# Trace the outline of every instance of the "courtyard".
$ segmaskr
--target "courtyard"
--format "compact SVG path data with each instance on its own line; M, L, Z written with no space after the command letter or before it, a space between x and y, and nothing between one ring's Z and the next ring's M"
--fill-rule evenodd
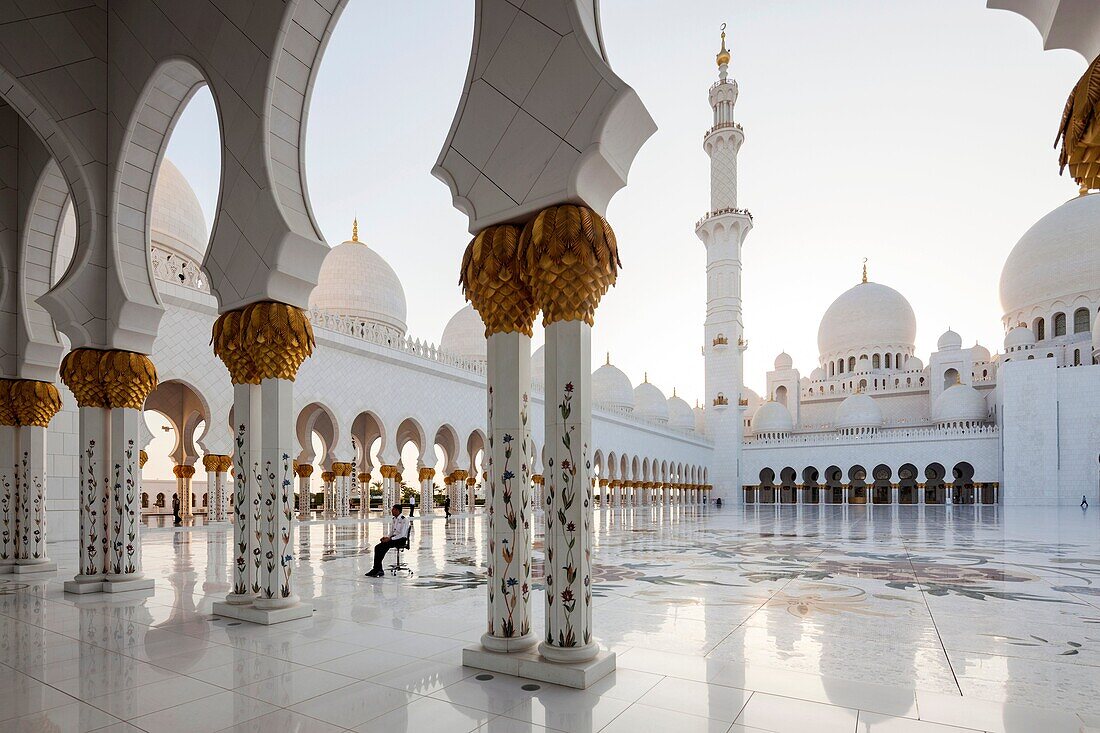
M313 617L264 628L212 616L210 605L230 591L231 534L224 525L172 528L156 517L143 533L146 573L157 580L155 591L112 597L63 595L60 583L75 573L75 543L52 546L60 571L43 580L0 579L1 731L393 731L823 731L1075 731L1100 724L1100 599L1097 510L993 506L911 507L844 506L652 507L596 511L595 629L598 640L618 654L618 670L585 692L462 668L461 648L477 643L485 628L485 515L417 518L413 552L404 553L415 576L366 579L372 545L385 532L380 520L311 521L295 526L296 583L315 609ZM535 526L535 630L542 630L542 534Z

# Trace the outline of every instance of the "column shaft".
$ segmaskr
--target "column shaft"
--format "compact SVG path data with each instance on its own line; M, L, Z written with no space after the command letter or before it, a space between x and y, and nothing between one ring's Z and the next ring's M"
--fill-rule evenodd
M46 512L46 490L47 428L23 425L17 429L18 457L18 540L14 572L30 572L57 568L47 557Z
M109 526L110 536L110 549L106 578L111 584L126 583L143 579L141 552L140 519L141 472L139 464L139 449L137 443L144 422L141 410L125 408L115 408L110 411L111 447L111 509Z
M16 433L17 429L14 425L2 424L0 428L0 573L9 573L14 564L17 542L17 523L18 501L16 465Z
M79 527L80 534L79 561L80 570L74 580L78 584L101 583L105 578L108 536L106 527L107 503L107 471L109 443L109 410L97 407L80 407L78 420L81 445L79 464L80 482L80 504Z
M528 416L531 361L530 337L520 333L493 333L488 339L487 390L487 408L489 437L487 514L489 518L488 590L488 628L481 641L487 649L504 652L530 648L536 640L531 628L530 587L532 552L530 478L530 427Z
M261 424L259 390L258 385L234 384L234 413L237 424L234 449L234 478L232 510L234 543L233 588L226 598L226 603L239 605L250 603L258 590L258 545L256 535L259 531L258 513L259 509L256 462L259 455L259 428Z
M592 561L591 490L591 326L580 320L557 321L545 328L545 374L546 396L545 425L547 468L544 475L547 500L546 529L546 620L545 637L539 648L541 654L551 661L570 662L586 661L596 656L598 649L592 638L591 566Z
M291 549L291 536L293 516L292 501L292 464L291 454L294 448L293 382L286 379L271 378L260 381L260 392L262 425L260 459L262 468L260 475L260 504L263 508L259 543L262 562L260 570L260 593L254 602L255 608L271 610L296 605L299 599L292 589L293 556Z

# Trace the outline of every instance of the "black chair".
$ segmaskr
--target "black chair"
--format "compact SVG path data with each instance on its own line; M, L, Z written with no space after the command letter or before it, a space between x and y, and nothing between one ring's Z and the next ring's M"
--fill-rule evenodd
M414 525L410 520L408 535L403 542L394 546L396 553L395 562L388 567L389 571L393 577L400 573L408 572L408 577L415 575L410 566L402 561L401 553L403 549L407 550L411 548L411 541L413 537Z

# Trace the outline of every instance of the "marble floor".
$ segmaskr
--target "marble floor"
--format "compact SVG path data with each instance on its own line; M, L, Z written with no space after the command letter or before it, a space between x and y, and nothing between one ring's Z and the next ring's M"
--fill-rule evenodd
M0 731L187 731L501 731L673 731L941 733L971 731L1058 733L1100 727L1100 512L1035 507L729 506L721 510L678 507L598 510L595 629L602 642L618 652L618 671L584 692L497 675L488 678L460 665L460 649L478 640L484 625L484 516L418 519L411 578L366 579L371 544L384 533L381 520L306 523L297 527L297 588L316 608L314 617L269 628L214 618L210 605L228 592L230 540L226 525L145 528L145 571L157 581L155 591L109 598L64 596L60 583L74 574L76 545L50 545L61 571L44 579L0 575ZM541 628L542 598L537 597L535 628Z

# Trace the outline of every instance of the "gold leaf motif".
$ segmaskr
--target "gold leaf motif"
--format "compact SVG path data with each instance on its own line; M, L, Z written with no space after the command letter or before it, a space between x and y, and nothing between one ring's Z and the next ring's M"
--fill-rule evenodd
M460 270L460 282L465 296L478 312L486 326L486 338L495 333L519 333L530 336L537 311L529 289L523 281L519 253L520 228L510 225L501 225L485 228L469 244L464 254Z
M594 313L601 297L615 283L620 262L614 232L604 218L588 207L566 204L545 209L526 225L521 234L519 244L519 257L523 264L522 279L530 289L535 303L543 313L543 326L561 321L584 321L590 325L594 324Z
M112 408L125 408L141 410L148 395L158 384L158 376L154 365L148 356L132 352L113 350L101 352L100 372L107 396L108 406Z
M105 408L109 406L106 388L101 376L100 363L103 351L94 349L81 348L70 351L62 360L59 373L62 381L74 395L79 407L90 407Z
M26 426L47 427L53 416L60 410L62 405L59 392L53 383L33 380L11 380L9 384L10 403L19 424Z
M1100 55L1090 65L1075 86L1068 99L1064 110L1055 145L1062 144L1059 157L1060 173L1068 166L1072 177L1081 187L1083 193L1100 187L1100 113L1097 108L1100 103Z
M14 380L0 379L0 426L14 426L18 425L17 417L11 401L10 390Z

